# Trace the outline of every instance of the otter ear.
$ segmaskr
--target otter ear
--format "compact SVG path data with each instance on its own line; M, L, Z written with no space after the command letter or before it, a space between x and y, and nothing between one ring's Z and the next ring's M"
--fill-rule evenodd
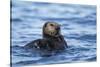
M49 21L45 23L43 27L46 27L48 23L51 23Z
M45 27L46 27L48 23L46 23L42 26Z

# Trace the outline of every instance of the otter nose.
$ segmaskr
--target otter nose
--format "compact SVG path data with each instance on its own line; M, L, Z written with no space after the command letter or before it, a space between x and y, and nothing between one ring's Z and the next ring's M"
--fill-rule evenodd
M56 30L59 30L60 28L61 27L56 27Z

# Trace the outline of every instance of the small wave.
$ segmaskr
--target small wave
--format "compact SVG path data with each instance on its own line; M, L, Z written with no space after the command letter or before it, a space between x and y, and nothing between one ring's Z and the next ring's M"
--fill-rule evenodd
M95 55L94 57L88 58L87 57L86 61L91 61L89 62L93 61L96 61L97 59L97 57Z
M20 18L14 18L10 20L13 22L20 22L24 21Z
M66 38L70 38L70 39L84 40L84 41L87 40L88 41L88 40L92 40L93 41L93 40L96 40L96 34L93 34L93 35L92 34L86 34L81 36L75 36L75 35L78 35L78 34L75 34L75 35L73 34L68 37L68 36L65 36ZM73 35L74 35L74 36Z
M12 64L12 66L16 66L20 65L20 66L33 64L35 65L39 62L32 60L28 61L23 61L17 62Z

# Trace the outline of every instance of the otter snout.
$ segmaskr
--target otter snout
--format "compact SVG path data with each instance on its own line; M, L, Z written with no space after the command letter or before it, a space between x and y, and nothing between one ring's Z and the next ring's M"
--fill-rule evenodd
M60 27L59 26L54 29L59 30L60 30Z

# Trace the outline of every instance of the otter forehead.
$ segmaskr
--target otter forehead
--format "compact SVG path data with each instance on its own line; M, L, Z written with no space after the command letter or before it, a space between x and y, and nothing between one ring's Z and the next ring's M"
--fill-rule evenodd
M44 28L48 28L48 30L59 30L60 28L60 24L53 22L47 22L46 24L45 22Z
M52 26L60 26L60 24L53 22L48 22L47 25Z

